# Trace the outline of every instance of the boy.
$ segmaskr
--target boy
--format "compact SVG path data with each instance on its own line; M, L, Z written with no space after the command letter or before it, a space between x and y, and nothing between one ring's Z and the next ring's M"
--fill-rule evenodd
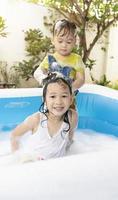
M72 53L72 51L76 44L76 34L77 32L75 24L65 19L61 20L60 20L55 23L53 29L53 37L52 42L55 48L55 52L53 54L49 55L46 56L40 65L36 70L34 73L34 75L35 79L40 83L38 84L42 84L45 78L51 73L57 73L62 74L65 78L70 79L70 81L72 84L72 90L74 94L82 85L83 85L85 81L84 64L81 58L78 54L74 53Z

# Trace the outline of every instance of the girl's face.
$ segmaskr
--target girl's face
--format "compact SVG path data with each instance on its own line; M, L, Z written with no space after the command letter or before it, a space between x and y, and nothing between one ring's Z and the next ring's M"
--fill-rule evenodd
M56 116L59 117L63 116L63 115L69 108L72 102L72 95L70 93L69 89L67 85L63 83L50 83L47 88L46 99L46 105L48 109L50 115L50 113L51 113Z
M68 33L64 34L64 30L63 29L60 33L55 35L52 42L55 47L55 51L59 54L63 56L67 56L71 53L73 48L74 48L76 41L76 39L73 33L69 32L71 33L67 32Z

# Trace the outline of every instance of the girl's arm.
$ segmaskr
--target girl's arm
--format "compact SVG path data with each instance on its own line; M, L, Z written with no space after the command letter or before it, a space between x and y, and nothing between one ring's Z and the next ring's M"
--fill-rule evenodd
M11 134L11 144L12 152L13 152L19 149L19 141L20 137L26 133L27 132L31 130L32 132L36 130L34 129L36 129L39 118L38 113L37 113L35 114L34 114L30 116L23 122L14 129Z
M69 133L69 138L71 142L73 139L74 132L78 125L78 114L75 110L71 109L70 112L71 110L70 119L71 124L70 122L71 126Z

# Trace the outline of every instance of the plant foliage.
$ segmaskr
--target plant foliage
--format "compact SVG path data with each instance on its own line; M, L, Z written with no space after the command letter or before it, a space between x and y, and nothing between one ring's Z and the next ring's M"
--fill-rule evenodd
M39 29L30 29L27 31L23 33L25 33L26 49L25 47L27 57L28 59L18 63L18 64L13 66L14 69L18 72L20 76L26 80L28 80L33 77L33 74L35 70L38 66L39 64L45 56L50 49L51 47L51 42L49 38L48 37L44 37L42 33Z
M79 37L80 42L79 46L81 55L83 56L83 60L86 65L87 58L88 59L93 48L96 43L101 37L108 29L111 25L115 25L118 20L118 0L40 0L37 2L39 2L50 7L54 9L66 18L75 23L79 29L78 35ZM93 31L94 35L89 43L88 44L87 33L89 31Z
M2 37L6 37L7 35L6 31L5 33L4 31L6 27L5 25L5 21L0 15L0 36Z

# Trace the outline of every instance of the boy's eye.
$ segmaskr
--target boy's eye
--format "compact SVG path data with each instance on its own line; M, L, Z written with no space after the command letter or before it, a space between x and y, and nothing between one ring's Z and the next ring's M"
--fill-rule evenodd
M62 40L57 41L60 43L62 43Z
M70 44L72 43L72 40L68 40L67 43Z

